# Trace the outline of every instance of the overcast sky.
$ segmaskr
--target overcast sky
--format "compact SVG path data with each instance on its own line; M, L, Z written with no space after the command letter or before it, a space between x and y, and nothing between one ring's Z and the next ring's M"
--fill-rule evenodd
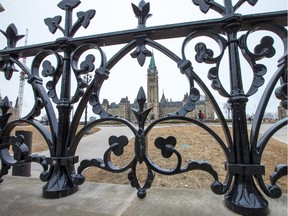
M62 36L61 32L58 30L54 35L49 32L48 28L44 23L44 19L58 15L62 15L62 26L64 21L64 11L57 7L59 0L0 0L0 2L5 9L0 15L0 29L5 31L8 25L12 23L16 25L19 34L25 34L26 29L29 29L28 40L28 45L38 43L53 41ZM131 0L98 0L82 0L80 5L74 10L74 14L79 11L86 11L90 9L96 9L96 14L87 29L80 28L74 37L137 28L137 21L131 7L131 3L138 5L139 1ZM127 96L133 102L141 85L146 90L147 69L149 62L148 58L144 66L140 67L136 60L131 58L129 54L116 66L111 71L109 79L105 82L101 91L101 102L105 97L111 102L119 102L121 98ZM205 15L193 4L191 0L150 0L151 7L149 12L154 15L147 22L147 26L152 26L183 22L202 20L221 17L217 13L211 10ZM166 97L173 100L182 100L185 93L189 91L189 86L186 77L180 74L176 64L162 54L153 49L159 74L159 95L160 99L163 91ZM246 2L238 12L243 14L258 13L281 10L287 10L287 0L261 0L253 7ZM18 95L19 75L15 74L10 82L5 80L3 73L0 76L1 83L0 88L2 97L7 95L11 101L15 101ZM208 70L213 66L197 65L194 59L193 48L191 48L191 56L187 55L192 62L195 70L198 74L203 74L203 78L209 87L211 82L206 78ZM273 63L283 54L283 48L280 43L280 39L275 38L275 45L278 52L274 58L269 59L267 76L271 76L276 68ZM180 56L181 46L184 38L180 38L175 40L158 41ZM27 83L25 85L24 101L22 115L26 114L29 110L31 106L32 91ZM257 95L250 98L247 107L247 114L253 114L254 113L264 88L257 93ZM108 59L123 46L116 47L103 47ZM270 112L275 112L279 102L272 98L268 110ZM215 96L220 104L221 109L226 100L222 98L215 91ZM5 37L0 35L0 50L6 46ZM25 44L24 39L18 42L18 46L22 46ZM252 50L257 44L261 37L256 40L252 46ZM248 87L250 81L244 80L244 86ZM27 61L27 66L30 67L31 63L30 57ZM251 70L245 62L248 72L252 74ZM251 74L243 77L251 80ZM213 42L205 41L209 44L213 47ZM221 5L225 1L218 1ZM227 79L227 74L222 76ZM93 113L89 110L89 116ZM151 47L146 48L152 51ZM215 52L217 55L217 46ZM229 82L225 85L229 86ZM118 86L117 90L114 86Z

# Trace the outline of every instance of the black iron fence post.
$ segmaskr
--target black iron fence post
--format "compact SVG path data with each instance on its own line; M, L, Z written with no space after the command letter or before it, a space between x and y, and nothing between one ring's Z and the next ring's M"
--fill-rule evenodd
M72 12L74 8L80 4L80 1L76 4L66 4L64 8L66 12L65 21L65 28L63 31L64 37L57 40L57 43L59 43L61 49L64 53L63 61L63 65L61 69L62 73L61 88L60 99L57 105L58 113L58 128L57 135L58 133L55 149L55 156L52 152L51 159L47 161L49 161L51 167L52 173L47 183L43 188L43 196L47 198L54 198L66 196L71 194L77 191L78 187L73 183L71 176L75 171L73 165L69 164L67 149L69 145L67 142L70 126L70 119L72 108L71 101L71 55L74 47L68 44L69 39L75 34L71 32L72 26Z
M254 182L253 177L254 174L263 174L263 169L259 166L253 166L251 159L251 149L248 138L247 130L246 117L245 112L246 102L245 98L239 98L234 101L231 98L232 108L233 142L234 141L233 149L235 156L236 162L229 164L228 170L232 176L234 174L234 181L231 190L225 194L225 205L233 211L240 214L253 215L265 215L269 213L268 208L268 202L264 198L257 188Z
M239 54L239 42L237 35L241 28L241 16L236 15L227 19L227 25L223 27L223 32L228 38L229 65L230 77L230 89L231 87L230 97L228 101L231 105L232 111L233 144L231 149L235 156L235 162L230 163L228 170L232 176L234 174L234 182L230 191L225 196L225 205L232 210L240 214L259 215L264 215L268 214L268 202L266 201L258 190L254 182L253 177L258 171L254 173L248 171L252 167L251 148L249 143L246 114L246 104L249 98L245 95L243 87ZM256 167L255 169L260 169Z

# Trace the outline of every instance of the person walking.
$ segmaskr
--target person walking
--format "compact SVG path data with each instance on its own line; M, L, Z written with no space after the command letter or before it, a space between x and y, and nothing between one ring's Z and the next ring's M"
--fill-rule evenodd
M204 112L203 114L201 110L199 110L198 117L199 121L202 122L204 118Z

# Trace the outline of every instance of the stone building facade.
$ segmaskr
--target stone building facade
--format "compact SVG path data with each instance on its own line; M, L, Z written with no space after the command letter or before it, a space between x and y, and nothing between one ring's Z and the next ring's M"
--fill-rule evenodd
M180 109L185 103L189 97L188 93L185 94L182 101L174 101L166 99L164 92L164 90L159 101L159 88L158 71L155 62L154 55L152 55L149 66L147 70L147 100L146 107L153 107L148 117L149 121L163 117L170 113L174 113ZM130 108L130 107L137 108L138 106L136 99L131 103L127 97L121 99L119 104L114 103L114 102L110 104L108 100L104 99L102 103L102 107L109 113L116 116L127 119L132 122L136 120ZM214 120L215 116L213 108L209 100L205 96L201 96L197 103L196 108L191 112L187 113L186 117L198 118L199 109L205 114L205 119Z
M280 102L280 104L277 109L278 109L278 119L281 120L279 119L283 119L287 117L288 117L288 110L284 109L284 108L281 104Z

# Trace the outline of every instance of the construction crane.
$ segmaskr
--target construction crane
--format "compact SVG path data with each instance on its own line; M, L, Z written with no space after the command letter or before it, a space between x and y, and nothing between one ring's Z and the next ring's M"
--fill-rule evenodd
M27 78L25 72L23 71L20 72L19 88L17 102L17 114L16 119L20 119L21 118L23 102L24 91L25 79ZM25 46L27 45L28 37L28 29L26 29L25 38ZM26 57L24 57L22 61L23 64L26 65Z

